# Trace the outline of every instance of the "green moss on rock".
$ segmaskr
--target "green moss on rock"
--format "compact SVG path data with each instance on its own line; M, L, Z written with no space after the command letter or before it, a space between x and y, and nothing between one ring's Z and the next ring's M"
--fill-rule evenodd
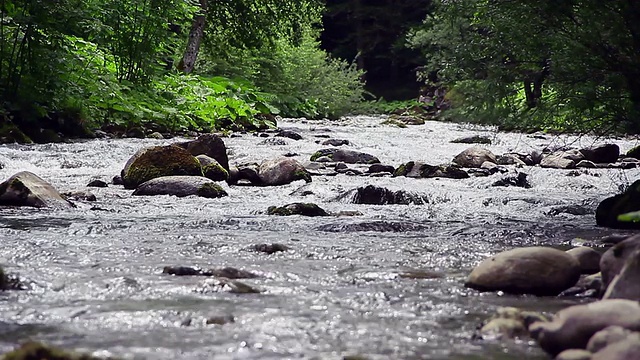
M295 180L303 180L308 183L312 182L312 178L310 173L305 169L301 169L303 170L298 170L294 172L294 176Z
M160 146L149 148L138 156L130 165L124 174L123 179L125 188L132 189L145 182L152 179L164 176L186 175L195 176L202 176L202 170L199 162L196 158L183 148L176 146L171 145L167 146Z
M323 149L316 152L311 156L310 161L316 161L318 158L326 156L332 159L335 152L335 149Z
M393 174L393 176L406 176L411 170L414 166L416 164L412 161L409 162L401 165L397 168Z
M10 123L6 123L0 126L0 143L12 143L29 144L33 143L32 139L30 138L16 126Z
M207 165L202 166L202 171L205 177L211 180L216 181L226 181L229 177L228 171L223 168L220 164L216 163L212 163Z
M197 191L197 195L201 197L210 198L217 198L225 196L228 196L228 194L220 185L212 183L204 183Z
M24 344L20 347L6 354L1 358L4 360L98 360L100 359L86 354L77 354L69 352L53 347L36 342L29 342Z

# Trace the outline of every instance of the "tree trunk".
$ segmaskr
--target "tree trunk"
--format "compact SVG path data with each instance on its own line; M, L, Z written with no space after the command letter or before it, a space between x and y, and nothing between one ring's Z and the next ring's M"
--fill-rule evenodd
M198 54L200 45L204 35L204 30L208 5L208 0L200 0L200 8L199 12L195 14L189 36L187 44L183 58L179 64L178 68L188 74L193 71Z

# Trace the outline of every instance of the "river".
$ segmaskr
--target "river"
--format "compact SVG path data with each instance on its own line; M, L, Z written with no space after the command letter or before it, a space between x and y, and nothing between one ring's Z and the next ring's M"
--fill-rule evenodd
M471 340L477 326L500 306L513 306L550 313L581 300L573 298L542 298L477 292L463 287L464 280L476 263L496 252L521 246L538 245L567 246L573 238L596 240L614 231L596 227L593 213L598 202L637 178L640 170L590 169L579 176L566 176L568 171L525 166L532 189L490 186L500 175L459 180L353 176L315 176L309 185L301 181L278 187L226 186L228 198L134 197L120 186L90 189L99 199L70 210L0 209L0 263L10 273L18 274L29 286L29 290L0 293L0 354L31 338L66 348L129 359L341 359L347 355L361 355L371 359L547 359L534 342ZM433 165L447 162L470 145L449 143L457 137L479 134L490 136L494 144L486 146L498 155L507 152L527 153L548 145L590 146L605 141L587 136L541 136L499 132L491 128L436 122L403 128L381 125L381 117L353 117L330 123L287 118L278 125L301 133L303 140L285 139L286 145L260 144L265 139L248 134L225 139L231 164L268 159L292 152L302 163L323 146L315 143L329 137L349 140L351 149L367 152L392 165L421 160ZM33 171L62 191L81 189L92 179L110 180L138 148L183 140L100 139L61 144L0 146L0 181L21 170ZM235 294L211 286L204 277L176 277L163 274L163 267L176 265L221 268L229 266L254 272L261 277L242 281L263 291L259 294ZM339 197L343 192L368 184L423 194L430 202L424 205L357 205ZM266 207L302 201L316 203L330 212L359 211L363 215L315 218L267 216ZM280 243L292 248L288 251L269 255L251 250L253 244ZM361 224L402 224L403 231L381 231ZM638 143L633 138L609 139L626 151ZM557 210L569 205L586 210L587 215L573 215ZM205 324L212 317L235 320L222 325Z

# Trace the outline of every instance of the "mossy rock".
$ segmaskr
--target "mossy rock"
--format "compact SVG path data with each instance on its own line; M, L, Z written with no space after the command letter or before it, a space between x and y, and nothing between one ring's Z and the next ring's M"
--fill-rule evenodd
M202 176L202 171L200 163L197 159L186 150L178 146L170 145L168 146L160 146L144 149L135 154L126 164L122 175L125 188L132 189L149 180L165 176L177 176L181 175L196 176Z
M381 122L381 125L385 125L394 126L401 128L407 128L407 124L403 123L405 122L397 121L399 120L388 118L390 119L384 120L386 121Z
M204 183L197 191L197 195L201 197L210 198L217 198L221 197L228 196L228 194L220 185L211 183Z
M640 159L640 145L629 150L626 154L627 157L631 157L633 158Z
M406 176L411 170L414 166L416 164L412 161L409 162L401 165L397 168L393 174L393 176L397 177L400 176Z
M293 215L312 216L328 216L328 213L317 205L312 203L293 203L280 207L272 206L268 208L267 213L270 215L289 216Z
M87 354L77 354L69 352L53 347L36 342L29 342L24 344L20 347L6 354L1 358L4 360L100 360L100 358L94 357Z
M195 157L197 158L201 165L204 176L209 179L215 181L224 181L228 180L229 176L229 172L219 163L214 159L206 155L199 155Z
M6 123L0 126L0 143L12 143L29 144L33 143L32 139L16 126L10 123Z

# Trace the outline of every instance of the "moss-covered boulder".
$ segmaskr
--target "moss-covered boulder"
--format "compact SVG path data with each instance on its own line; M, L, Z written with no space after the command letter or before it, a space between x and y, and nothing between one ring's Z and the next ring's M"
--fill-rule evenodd
M206 155L201 154L201 155L196 156L201 165L204 176L209 179L215 181L227 181L229 177L229 172L220 164L213 158Z
M598 206L596 210L596 221L597 225L605 227L627 229L640 229L640 222L632 221L622 221L619 218L620 215L633 212L640 210L640 180L637 180L623 193L604 199Z
M270 215L274 215L287 216L294 215L311 216L309 217L318 216L326 216L330 215L324 210L317 205L312 203L293 203L280 207L272 206L268 208L267 213Z
M87 354L77 354L69 352L50 346L45 345L37 342L29 342L24 344L20 347L6 354L2 358L2 360L101 360L100 358L94 357Z
M225 170L229 171L229 164L227 150L223 140L217 134L205 134L200 136L196 139L191 141L174 144L185 149L194 156L201 155L206 155L216 160Z
M315 161L322 157L326 157L330 158L333 162L343 162L349 164L369 164L380 163L380 160L376 157L372 155L365 153L352 150L343 149L335 148L328 148L326 149L322 149L316 152L311 156L310 160Z
M40 207L69 208L76 207L71 203L63 198L61 194L50 184L31 172L24 171L16 174L0 184L0 206L23 206Z
M9 123L5 123L0 126L0 143L11 143L28 144L33 143L33 140L22 131L18 127L13 124Z
M150 180L138 186L132 195L141 196L170 195L181 197L190 196L194 195L207 198L217 198L229 195L222 187L211 180L204 177L194 176L165 176Z
M193 155L181 147L171 145L167 146L159 146L142 149L135 154L126 164L121 173L125 188L130 189L134 189L141 184L152 179L165 176L176 176L180 175L197 176L202 176L202 171L200 163Z

